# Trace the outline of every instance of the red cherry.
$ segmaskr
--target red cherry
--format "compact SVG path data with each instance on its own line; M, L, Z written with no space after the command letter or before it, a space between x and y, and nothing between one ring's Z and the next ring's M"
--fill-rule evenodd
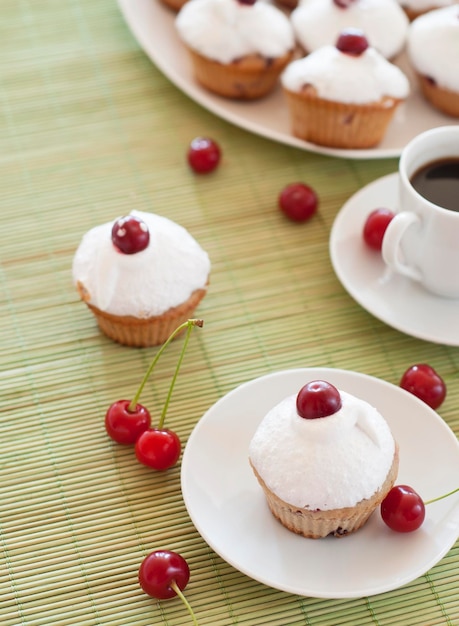
M407 369L403 375L400 382L400 387L408 391L422 400L432 408L437 409L443 402L446 396L446 386L443 380L432 367L426 364L415 364Z
M179 438L176 433L168 429L147 429L140 435L135 444L135 453L138 461L147 466L160 471L168 469L176 464L180 456L181 450L181 443Z
M312 419L325 417L336 413L341 407L341 398L338 389L328 382L321 380L315 380L306 384L299 392L297 396L296 403L297 411L300 416L307 419Z
M189 567L186 561L182 556L175 552L167 550L158 550L149 554L143 561L140 567L138 577L140 585L144 592L149 595L158 599L168 599L178 594L174 588L175 584L181 590L185 589L190 577L190 572Z
M111 235L113 243L118 250L125 254L133 254L142 251L148 246L150 238L148 228L144 221L134 216L130 215L119 218L114 222Z
M406 485L397 485L392 488L382 502L380 508L382 520L393 530L399 532L411 532L419 528L422 524L425 518L425 506L423 500L414 489Z
M360 56L368 47L368 41L361 30L353 28L350 28L343 31L339 36L336 44L336 48L343 53L353 56Z
M142 433L150 427L151 418L148 410L142 404L135 404L135 410L130 409L131 402L128 400L119 400L111 405L108 409L105 416L105 427L108 434L113 440L120 444L134 444Z
M384 208L377 208L369 214L365 222L363 230L363 238L366 244L371 248L380 251L382 246L383 237L388 225L395 215L391 210Z
M308 185L301 183L291 183L282 190L278 198L278 204L280 209L287 217L293 221L300 222L306 221L312 217L316 211L318 206L318 198L316 192Z
M188 163L195 173L208 173L214 170L219 163L221 155L220 149L217 143L211 139L202 137L197 137L192 140L187 154Z
M333 0L335 5L341 8L345 9L352 5L355 0Z

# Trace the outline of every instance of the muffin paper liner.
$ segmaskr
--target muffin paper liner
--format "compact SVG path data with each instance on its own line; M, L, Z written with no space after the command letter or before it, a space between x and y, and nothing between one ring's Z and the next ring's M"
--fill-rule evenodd
M276 85L280 74L293 57L293 52L285 54L281 57L272 59L266 59L258 55L251 55L227 64L221 63L205 57L193 50L188 48L193 67L196 80L208 90L224 97L245 100L251 100L260 98L271 92Z
M274 494L267 486L254 467L252 467L256 477L264 492L270 510L274 517L284 526L291 531L309 538L317 539L331 535L341 537L354 532L363 526L391 489L397 477L399 460L398 449L397 446L392 465L382 486L371 498L362 500L354 506L327 510L312 510L305 508L295 507L287 503Z
M309 142L324 146L348 149L363 149L373 147L381 142L397 107L401 101L391 98L384 98L381 102L368 104L351 104L335 102L321 98L310 92L293 92L284 88L290 115L291 129L294 135Z
M159 345L165 342L177 327L192 317L196 308L206 293L206 289L198 289L193 292L189 299L179 306L170 309L161 315L143 319L130 316L118 316L105 312L86 302L87 306L93 313L100 329L107 337L123 345L135 347L147 347Z
M454 117L459 117L459 92L455 92L441 87L426 76L418 75L418 78L422 94L434 107L443 112Z

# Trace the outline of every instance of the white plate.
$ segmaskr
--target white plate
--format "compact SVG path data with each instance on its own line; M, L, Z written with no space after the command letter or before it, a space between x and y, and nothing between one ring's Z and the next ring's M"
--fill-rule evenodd
M455 543L459 533L459 493L429 505L423 527L414 533L400 534L387 529L377 511L362 529L344 538L306 539L285 529L271 514L248 462L248 445L265 412L287 395L295 393L309 380L321 378L374 404L385 415L400 446L400 466L398 483L410 484L426 499L441 495L457 487L459 471L459 445L456 437L439 415L411 394L392 384L355 372L323 368L311 368L276 372L241 385L213 405L198 423L190 436L183 455L181 475L183 497L192 521L204 539L227 562L254 579L274 588L301 595L325 598L347 598L368 596L400 587L420 576L437 563Z
M459 346L459 299L442 298L429 293L417 283L388 269L384 263L380 253L367 248L363 241L362 234L364 223L368 214L375 208L384 207L397 210L398 182L398 174L394 173L374 181L359 191L347 201L335 218L330 237L330 254L333 267L343 286L358 303L376 317L394 328L414 337L446 345Z
M174 24L175 14L162 5L160 0L118 0L121 11L131 31L144 51L166 77L188 96L208 110L220 117L248 131L273 140L313 152L348 158L385 158L399 156L402 149L411 138L423 131L436 126L453 124L458 122L436 111L424 102L418 91L411 69L403 56L398 63L407 74L412 85L412 94L403 107L399 108L383 141L377 148L364 150L347 150L323 148L296 138L291 135L288 113L280 87L270 96L260 101L249 103L235 101L218 97L208 92L195 83L187 54L175 31Z

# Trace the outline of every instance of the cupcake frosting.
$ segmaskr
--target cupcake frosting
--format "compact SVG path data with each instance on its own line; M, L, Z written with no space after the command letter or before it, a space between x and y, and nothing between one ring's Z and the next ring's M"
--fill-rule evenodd
M453 6L435 10L427 13L414 20L409 28L407 47L408 54L413 66L418 73L434 80L441 87L459 93L459 4Z
M196 289L205 288L210 270L210 262L207 254L185 228L164 217L146 212L132 211L131 214L143 220L149 229L150 239L147 248L134 254L123 254L113 244L111 239L112 221L90 229L83 237L74 257L72 270L74 282L84 294L84 300L102 310L115 315L129 315L139 318L144 318L160 315L169 309L185 302Z
M188 46L205 57L224 63L229 63L248 55L257 54L267 58L279 58L294 48L293 29L288 18L277 8L261 0L252 5L240 3L236 0L192 0L184 5L176 19L176 27L181 38Z
M376 409L366 402L340 390L342 405L339 411L327 417L315 419L305 419L299 416L296 409L296 395L289 396L269 411L258 427L250 443L249 454L251 462L269 489L285 502L291 505L312 510L326 510L354 506L363 499L371 498L384 483L393 462L395 451L395 443L388 424Z
M296 38L306 51L310 52L324 45L334 44L340 32L347 28L358 28L365 33L371 46L375 48L386 58L391 58L400 52L405 43L409 21L405 13L395 0L355 0L344 7L339 6L332 0L303 0L297 8L290 14Z
M388 61L374 49L370 47L357 57L341 52L334 46L330 45L318 49L302 59L298 59L289 64L281 76L282 85L288 90L294 92L300 92L305 86L312 85L320 98L346 103L362 104L380 101L384 97L391 97L397 99L405 99L409 92L409 82L406 76L399 68Z

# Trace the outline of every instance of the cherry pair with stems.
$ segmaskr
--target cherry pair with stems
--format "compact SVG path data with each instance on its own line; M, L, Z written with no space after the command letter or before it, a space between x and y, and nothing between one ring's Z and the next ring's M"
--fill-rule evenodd
M129 400L120 400L112 404L107 411L105 418L106 431L113 440L121 444L134 444L136 457L142 463L157 470L165 470L176 464L181 452L181 443L176 433L163 426L173 390L192 330L195 326L203 327L203 319L189 319L175 329L158 351L151 363L133 399ZM199 626L191 606L182 591L188 583L190 575L189 567L185 559L178 553L168 550L155 550L145 557L139 569L138 578L141 588L149 595L158 599L167 599L178 595L188 609L194 625ZM173 339L186 329L186 335L157 428L151 428L151 415L147 408L139 403L140 396L154 368L165 349Z

